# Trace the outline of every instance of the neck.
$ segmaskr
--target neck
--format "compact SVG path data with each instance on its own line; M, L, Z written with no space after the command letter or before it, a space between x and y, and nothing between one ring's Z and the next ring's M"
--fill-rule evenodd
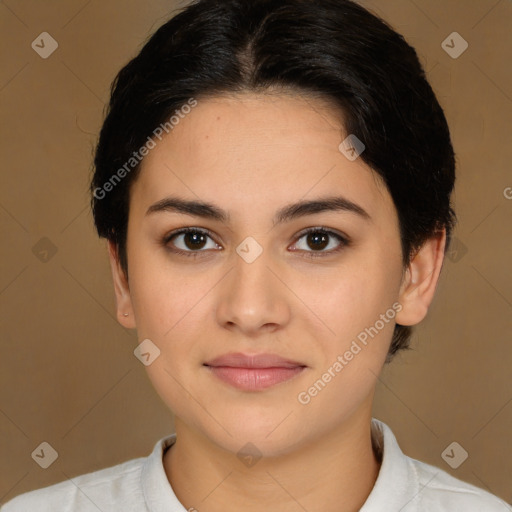
M328 512L356 512L361 508L374 486L380 467L380 459L372 446L371 433L371 412L354 415L335 429L310 441L302 443L285 455L274 457L263 457L250 467L244 467L235 454L225 451L196 430L191 429L176 417L176 443L164 454L164 465L167 476L178 499L187 509L202 512L224 512L242 509L246 512L257 512L271 508L281 512L296 511L300 509Z

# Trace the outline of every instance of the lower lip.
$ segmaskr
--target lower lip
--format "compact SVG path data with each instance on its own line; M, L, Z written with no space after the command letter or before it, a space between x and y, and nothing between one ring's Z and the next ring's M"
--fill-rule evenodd
M229 367L214 367L206 366L216 377L238 389L249 391L256 391L265 389L289 380L304 370L304 367L285 368L281 367L277 368L251 368Z

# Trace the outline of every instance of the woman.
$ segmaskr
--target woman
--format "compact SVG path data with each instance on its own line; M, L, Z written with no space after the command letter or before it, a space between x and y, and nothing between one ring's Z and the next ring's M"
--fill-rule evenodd
M175 416L176 433L158 441L151 455L20 496L5 506L4 511L131 511L300 511L510 511L504 501L435 467L403 455L390 428L371 416L376 381L385 363L410 343L411 327L427 316L456 218L449 199L454 185L454 156L446 120L413 49L383 21L348 0L198 0L161 27L117 76L96 152L91 190L94 219L99 235L108 239L119 323L137 330L140 343L134 354L146 365L152 384Z

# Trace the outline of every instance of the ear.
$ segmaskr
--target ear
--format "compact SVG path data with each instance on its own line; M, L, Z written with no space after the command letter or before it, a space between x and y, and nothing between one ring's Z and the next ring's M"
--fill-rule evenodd
M129 287L128 283L128 279L120 265L117 249L116 245L112 241L108 241L108 246L110 262L116 298L116 309L117 319L120 324L127 328L134 329L136 326ZM123 315L127 312L127 316Z
M422 247L417 252L406 271L400 289L399 302L402 306L402 310L396 314L396 322L401 325L414 325L422 321L427 314L430 305L433 299L444 258L444 253L446 241L446 230L444 229L426 241Z

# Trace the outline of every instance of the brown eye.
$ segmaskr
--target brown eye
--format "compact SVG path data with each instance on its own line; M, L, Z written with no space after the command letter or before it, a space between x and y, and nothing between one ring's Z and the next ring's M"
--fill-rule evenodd
M185 228L167 235L162 243L172 251L181 254L196 256L192 253L206 252L202 249L218 249L219 247L212 239L209 233L203 230L196 228ZM208 245L209 239L211 240L209 248Z
M300 234L299 240L295 245L296 249L306 253L305 256L310 257L319 257L331 255L339 251L349 244L349 240L335 232L321 228L312 228ZM299 243L302 239L306 240L302 243Z
M183 238L182 240L185 246L190 250L201 249L203 248L206 242L207 235L197 232L190 232L182 234Z

